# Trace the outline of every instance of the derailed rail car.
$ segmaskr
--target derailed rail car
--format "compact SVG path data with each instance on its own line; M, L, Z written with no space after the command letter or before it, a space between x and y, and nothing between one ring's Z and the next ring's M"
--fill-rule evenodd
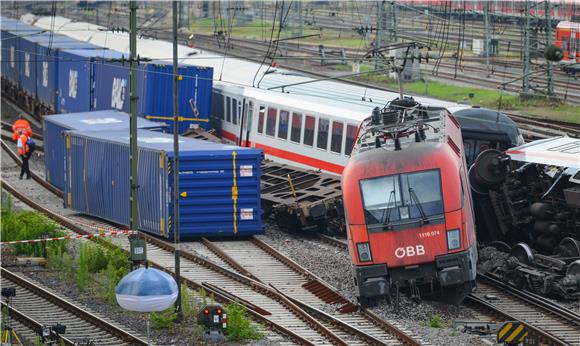
M260 164L263 155L261 150L245 148L180 137L179 169L179 186L180 190L179 209L180 235L182 239L206 236L245 236L263 233L260 203ZM129 224L129 130L101 132L67 132L66 167L65 196L64 205L76 211L124 225ZM139 164L139 203L138 228L143 231L166 238L173 238L174 230L172 219L173 211L173 181L175 172L172 168L174 157L172 136L145 130L138 130L139 150L138 158Z
M372 117L363 123L353 155L342 174L343 199L346 215L349 251L352 259L358 299L362 305L368 304L374 297L388 296L402 288L408 288L412 296L432 293L440 287L459 300L473 288L475 280L477 257L475 227L459 122L446 110L431 112L409 99L401 100L396 99L382 110L376 109Z

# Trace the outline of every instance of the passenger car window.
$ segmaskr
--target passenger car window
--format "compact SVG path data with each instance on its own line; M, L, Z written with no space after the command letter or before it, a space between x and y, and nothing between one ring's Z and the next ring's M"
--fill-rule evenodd
M313 116L309 116L307 115L305 119L304 141L303 143L304 145L313 146L314 137L315 125L315 119Z
M344 124L341 122L333 122L332 131L331 143L330 150L333 152L337 153L341 153L342 149L342 143Z
M275 131L276 119L277 110L276 108L268 107L267 119L266 126L266 134L270 136L274 136L275 135Z
M237 99L233 98L231 99L232 115L232 120L233 124L237 124L238 112L238 104Z
M352 151L355 142L358 129L358 127L354 125L347 125L346 137L345 146L345 155L350 155Z
M227 122L231 122L231 99L230 97L226 97L226 120Z
M265 114L265 107L266 106L260 105L259 111L258 124L258 128L257 130L259 134L263 133L264 120Z
M291 141L298 143L300 143L301 132L302 122L302 114L298 113L293 113L292 121L291 136Z
M326 150L328 145L328 143L329 119L319 118L318 130L317 145L318 148Z
M224 103L223 105L224 100L224 96L220 94L216 93L214 99L213 97L214 102L213 111L214 116L215 116L223 120L224 118Z
M284 110L280 110L279 122L278 127L278 138L285 139L287 139L288 129L289 112Z

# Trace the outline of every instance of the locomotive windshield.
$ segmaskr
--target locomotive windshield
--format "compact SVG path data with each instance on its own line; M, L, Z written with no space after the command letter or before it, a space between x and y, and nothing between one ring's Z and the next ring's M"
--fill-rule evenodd
M367 226L383 226L413 220L421 220L425 223L443 214L444 209L441 188L440 170L428 170L418 172L398 174L363 180L360 182L366 222Z

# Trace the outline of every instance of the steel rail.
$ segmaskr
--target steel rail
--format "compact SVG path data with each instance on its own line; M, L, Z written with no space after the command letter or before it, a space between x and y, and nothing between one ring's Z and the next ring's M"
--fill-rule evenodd
M46 181L36 173L34 171L30 171L31 177L39 184L60 198L64 198L64 193ZM20 166L22 166L22 162L18 155L3 141L5 140L0 140L2 149L6 151L9 156Z
M42 331L43 325L32 318L21 312L3 301L2 300L1 304L3 311L8 311L11 320L13 318L24 325L27 329L28 327L33 334L38 334ZM73 346L78 345L61 334L59 336L59 342L61 342L67 346ZM17 335L21 338L23 337L23 333L21 330ZM12 326L13 329L18 331L17 327Z
M315 332L323 335L337 345L348 345L343 340L321 324L299 307L273 289L254 280L224 268L186 251L181 251L182 257L190 262L184 262L184 265L200 265L214 272L245 285L250 289L268 298L276 301L287 309L289 315L293 315L306 322ZM225 293L215 289L215 286L203 281L197 282L184 275L183 280L190 288L203 288L225 302L235 301L247 307L250 314L265 325L285 335L300 344L307 345L316 345L298 333L268 318L269 312L254 305L230 292ZM70 220L32 200L15 189L3 179L0 179L0 186L32 208L38 210L65 227L79 234L86 234L90 233ZM154 246L165 252L173 253L174 249L173 245L148 235L142 234L150 246ZM172 270L157 260L152 260L151 255L154 249L147 249L150 256L149 263L153 266L172 274Z
M1 272L2 279L7 281L22 288L45 301L55 305L78 319L83 321L89 324L91 328L97 328L124 342L134 345L146 345L147 342L125 330L109 322L104 320L97 316L74 304L23 278L13 273L2 267ZM60 316L58 321L56 320L53 322L58 322L62 321ZM42 309L37 305L35 309ZM50 308L50 305L43 307ZM93 332L91 329L87 332ZM34 309L31 305L30 309ZM46 310L41 312L47 312Z
M537 336L541 342L560 345L575 345L580 344L580 315L546 299L535 294L517 289L486 275L478 275L478 291L467 296L467 302L473 303L501 316L507 320L517 321L525 325L533 335Z
M342 306L337 310L343 313L351 313L356 311L358 307L350 302L341 295L332 287L303 267L255 237L253 237L248 241L293 271L304 277L308 280L304 285L296 284L309 291L324 303L333 304L339 304ZM363 309L359 311L361 316L371 324L375 325L396 338L401 342L408 345L418 345L419 342L392 324ZM249 272L246 268L217 245L204 238L203 242L213 253L234 268L239 268L244 272ZM354 330L352 326L340 320L340 317L329 316L326 320L332 325L336 327L351 334ZM376 344L378 339L367 333L355 333L357 337L361 338L372 344ZM276 287L275 282L267 282L258 278L257 279L269 285L290 299L295 299L286 294L281 292L280 287ZM296 303L303 306L308 310L315 308L304 302ZM386 344L382 341L378 341L378 344Z

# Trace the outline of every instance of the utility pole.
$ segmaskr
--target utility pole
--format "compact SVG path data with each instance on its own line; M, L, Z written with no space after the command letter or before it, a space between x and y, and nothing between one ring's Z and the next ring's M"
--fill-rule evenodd
M136 18L137 4L135 0L131 0L129 4L130 8L130 114L130 160L130 231L137 231L139 225L138 218L138 157L137 134L137 49L136 41L137 33L137 20Z
M490 2L486 1L484 6L484 21L485 29L484 46L486 61L486 66L487 76L491 75L490 74L489 56L490 52L490 43L491 39L490 34L490 22L489 18Z
M175 248L175 278L178 288L178 296L175 305L175 311L177 315L177 320L181 321L183 317L181 298L180 258L180 243L179 202L180 193L179 190L179 121L178 98L178 82L180 77L178 73L178 64L177 60L178 54L178 25L177 20L178 12L177 1L173 0L173 5L173 130L174 152L173 172L174 180L174 193L173 222L174 232L173 232Z
M523 54L523 69L522 88L522 92L526 95L529 91L529 84L530 62L530 0L524 0L524 13L525 17L524 26L524 31Z
M545 8L545 16L546 26L545 30L546 36L546 50L552 45L552 36L551 13L551 5L549 0L544 0ZM547 94L551 96L554 94L554 88L553 71L552 62L546 59L547 67Z

